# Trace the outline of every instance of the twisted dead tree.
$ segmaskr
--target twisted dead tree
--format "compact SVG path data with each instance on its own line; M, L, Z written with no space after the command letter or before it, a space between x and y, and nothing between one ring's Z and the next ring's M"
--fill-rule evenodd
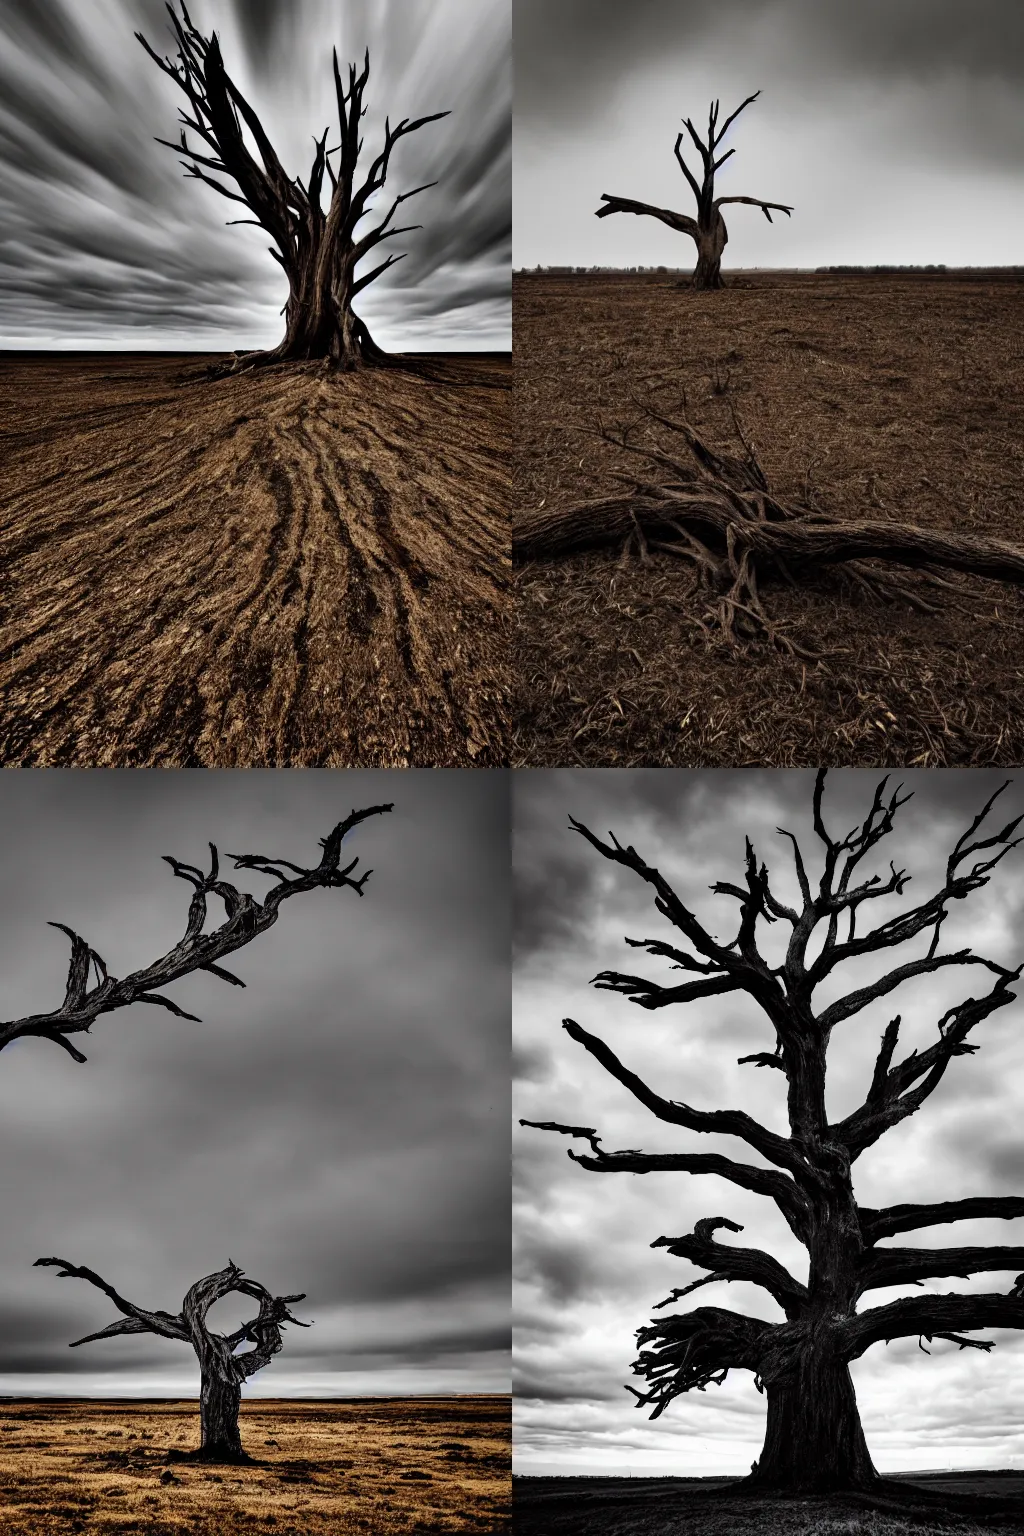
M121 1319L72 1343L70 1347L124 1334L147 1333L192 1344L199 1361L201 1376L200 1416L202 1445L188 1458L218 1463L236 1463L252 1460L242 1449L238 1425L242 1383L267 1364L282 1347L281 1328L288 1322L308 1328L289 1312L290 1304L304 1299L305 1292L276 1298L260 1284L245 1277L243 1271L229 1260L227 1267L196 1282L186 1294L180 1314L172 1315L163 1311L147 1311L129 1302L91 1268L76 1266L61 1258L48 1257L35 1260L36 1265L57 1267L60 1278L82 1278L104 1292L123 1315ZM258 1301L259 1314L228 1335L215 1334L206 1327L206 1314L215 1302L235 1291ZM254 1347L240 1353L235 1353L244 1342Z
M441 112L391 125L387 118L383 145L359 181L359 164L363 143L360 130L370 66L368 50L361 69L350 63L344 84L335 49L333 59L340 143L328 149L329 128L315 142L315 154L306 182L287 175L257 115L226 71L217 34L205 38L194 26L183 3L180 16L171 4L167 5L178 46L176 61L159 56L140 32L135 36L161 69L183 92L189 105L178 113L182 127L178 144L157 140L182 154L187 174L248 209L255 217L232 221L261 226L274 241L271 252L288 277L285 336L275 349L243 358L244 366L298 360L324 360L344 372L389 362L351 306L358 295L403 257L392 255L357 277L356 266L383 243L422 226L394 227L391 222L402 203L437 183L433 181L396 196L380 222L360 233L357 228L369 211L368 203L386 182L393 150L401 139L450 114ZM185 130L195 132L212 155L190 147ZM257 162L245 141L243 123L259 151ZM234 191L217 177L225 174L238 188ZM325 183L331 188L326 211L323 206Z
M1024 551L1004 541L974 534L961 535L892 520L843 520L807 503L784 501L773 494L754 449L732 416L743 448L742 458L712 449L685 417L669 415L645 400L639 421L615 429L602 424L595 434L612 448L644 462L644 471L610 474L622 486L616 493L562 507L532 510L521 516L513 530L513 553L516 560L550 559L587 548L621 544L624 559L634 547L646 562L655 551L685 562L693 573L688 595L705 592L711 600L699 626L717 628L733 643L763 636L791 654L814 660L822 653L789 637L775 621L761 594L764 579L784 580L791 585L813 581L824 567L839 566L868 597L905 600L920 611L934 614L955 588L936 573L945 569L1024 586ZM880 566L920 570L923 579L911 588ZM633 441L637 424L662 430L663 441ZM673 444L682 438L686 458Z
M793 1492L870 1488L877 1480L862 1430L849 1364L875 1343L910 1336L988 1351L993 1342L970 1336L982 1328L1024 1329L1024 1273L1006 1290L917 1295L858 1310L872 1290L916 1285L923 1280L1022 1270L1024 1245L921 1248L878 1246L898 1234L962 1220L1024 1217L1024 1196L994 1196L866 1209L855 1196L851 1169L858 1156L927 1102L954 1059L977 1051L971 1030L1016 998L1012 988L1023 972L971 952L939 947L950 906L987 886L994 868L1021 842L1019 815L1000 828L989 818L1006 784L992 795L950 851L940 888L913 907L868 927L869 902L902 895L911 877L892 862L886 875L863 870L909 796L880 782L863 823L841 838L829 831L823 817L823 770L813 793L813 828L819 842L820 877L809 867L792 832L779 831L791 844L799 900L791 906L778 897L748 838L742 879L715 883L710 889L739 903L739 926L731 942L719 943L658 870L613 837L606 843L571 817L571 825L600 855L650 886L656 909L676 933L672 937L625 940L689 977L678 985L608 970L593 982L650 1011L729 994L745 995L756 1005L774 1035L774 1048L739 1060L780 1073L785 1082L790 1135L779 1135L742 1111L698 1109L666 1097L644 1082L601 1040L568 1018L563 1028L660 1121L696 1132L735 1136L758 1155L760 1167L708 1152L606 1151L595 1128L525 1120L522 1124L588 1141L590 1150L568 1155L588 1172L711 1174L773 1200L809 1258L807 1280L801 1282L767 1252L718 1241L715 1232L742 1230L723 1215L698 1221L691 1233L654 1243L708 1273L670 1294L662 1308L715 1281L744 1281L763 1288L781 1311L782 1321L769 1322L715 1306L673 1312L638 1330L639 1353L632 1370L646 1381L645 1390L629 1389L657 1418L679 1394L723 1381L730 1370L748 1369L767 1398L766 1441L747 1485ZM938 1019L932 1044L899 1057L900 1015L886 1027L863 1103L840 1121L829 1122L825 1104L827 1048L832 1031L906 982L965 967L989 982L987 989L949 1005ZM920 938L916 955L838 995L834 980L846 962L877 959ZM782 963L770 965L759 946L764 925L782 923L790 936ZM818 1005L813 994L825 982L835 1000Z
M703 176L700 184L685 162L681 150L684 134L678 133L674 149L676 159L696 200L697 217L609 194L602 194L603 207L596 210L596 217L603 218L615 213L628 213L653 217L675 231L689 235L697 245L698 259L690 284L699 291L722 288L721 258L729 236L720 209L725 203L741 203L760 207L770 223L772 208L791 217L792 207L747 196L727 196L715 198L715 174L736 151L730 148L716 160L716 153L727 130L743 110L759 97L760 91L747 97L718 129L719 101L712 102L709 112L707 144L701 139L689 117L683 121L703 164Z
M185 933L163 957L121 979L111 976L103 959L79 934L61 922L50 924L68 935L72 949L64 1001L59 1008L0 1024L0 1049L19 1039L34 1037L53 1041L80 1063L88 1059L69 1037L88 1032L99 1015L136 1003L155 1004L184 1019L200 1022L159 990L194 971L203 971L238 987L246 983L218 963L276 924L282 902L307 890L351 888L361 897L372 869L355 878L358 857L341 866L341 847L346 834L368 818L392 811L392 804L383 804L352 812L321 842L323 853L319 863L311 868L257 854L229 855L237 869L251 869L276 878L276 882L261 902L220 877L218 850L210 843L210 873L165 855L175 875L193 887ZM212 894L222 902L227 916L220 926L206 933L207 900Z

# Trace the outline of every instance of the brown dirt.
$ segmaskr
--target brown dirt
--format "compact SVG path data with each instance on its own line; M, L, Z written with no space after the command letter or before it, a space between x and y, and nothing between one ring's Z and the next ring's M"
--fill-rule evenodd
M212 380L203 357L3 355L0 362L0 759L6 765L155 766L487 766L508 761L509 362L498 359L438 359L422 374L392 369L329 378L308 364Z
M991 1530L1019 1536L1024 1530L1024 1472L902 1475L883 1484L875 1495L770 1497L741 1494L735 1480L686 1478L519 1477L514 1480L514 1525L516 1536L924 1536L978 1536Z
M513 514L607 494L614 486L607 473L636 467L580 429L637 415L629 395L652 387L663 404L677 402L685 388L689 417L712 445L737 451L730 406L754 443L773 489L783 500L814 496L824 510L849 520L887 518L966 533L971 529L1024 546L1024 402L1019 386L1024 355L1024 280L986 276L777 274L737 277L720 293L696 294L665 275L515 276ZM697 628L707 601L687 596L688 569L669 554L620 564L618 551L598 551L517 567L515 766L1014 765L1024 759L1024 594L993 582L955 577L957 593L936 617L867 597L837 570L795 590L779 584L766 593L774 619L827 659L805 664L762 642L737 649Z
M506 1536L510 1528L510 1399L499 1397L315 1402L253 1400L243 1403L240 1421L243 1444L258 1464L217 1467L168 1459L167 1452L198 1444L198 1405L194 1402L5 1402L0 1423L0 1531L5 1536L63 1536L83 1532L106 1536L267 1536L362 1536Z

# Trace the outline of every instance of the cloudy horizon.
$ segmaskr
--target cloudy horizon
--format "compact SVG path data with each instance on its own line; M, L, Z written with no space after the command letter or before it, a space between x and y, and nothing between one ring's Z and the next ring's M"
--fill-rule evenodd
M672 154L675 137L688 115L703 135L711 100L721 99L721 120L756 90L762 95L731 125L723 147L737 151L717 176L718 195L747 195L793 206L792 217L739 205L724 209L729 235L723 267L813 268L820 265L933 264L976 266L1024 264L1024 13L1006 0L982 0L966 9L952 0L864 0L854 8L840 0L724 0L711 8L690 0L637 0L627 8L611 0L514 0L516 82L514 266L694 266L694 243L647 216L594 217L602 193L613 194L691 214L693 199ZM699 164L691 143L688 164Z
M712 881L740 878L747 833L783 901L796 890L788 844L775 829L791 829L817 871L819 846L809 825L813 772L800 770L591 770L524 771L514 780L514 1146L516 1469L521 1473L744 1475L762 1447L766 1406L748 1371L732 1372L724 1384L677 1398L655 1423L624 1389L635 1354L635 1334L670 1291L706 1273L650 1244L717 1214L743 1224L742 1246L767 1249L801 1279L808 1259L772 1202L711 1176L595 1174L568 1160L585 1143L518 1125L518 1118L596 1127L607 1150L716 1151L748 1163L763 1161L735 1137L694 1134L660 1124L558 1026L568 1016L607 1041L631 1069L665 1095L707 1110L735 1107L788 1136L783 1082L736 1058L773 1046L770 1027L747 998L727 996L651 1013L587 984L598 970L615 969L657 977L663 965L625 947L622 937L672 937L642 881L604 859L568 826L570 813L604 839L609 830L657 866L714 934L735 932L735 901L707 890ZM922 1354L915 1336L871 1348L851 1366L869 1447L878 1470L1024 1466L1024 1395L1019 1384L1024 1332L985 1330L997 1344L990 1355L936 1341ZM1024 1087L1023 999L993 1014L971 1035L979 1053L955 1059L925 1106L878 1141L855 1166L856 1198L866 1206L1022 1191L1024 1175L1018 1104ZM904 865L913 878L903 898L878 903L874 922L915 905L943 881L946 854L1005 775L978 770L912 770L890 776L915 792L864 874ZM901 1011L903 1054L932 1042L938 1017L979 985L970 970L958 968L917 979L838 1027L830 1044L828 1105L834 1120L862 1102L885 1025ZM952 907L941 949L967 948L1012 967L1024 959L1024 848L1002 861L988 886ZM863 819L880 772L844 769L828 774L825 823L840 835ZM919 1248L1022 1242L1020 1222L992 1220L925 1228L907 1240ZM681 1312L705 1303L781 1321L775 1304L757 1286L720 1282L679 1303ZM926 1280L932 1292L1009 1291L1014 1275L981 1274L968 1281ZM992 832L1024 810L1024 780L1017 778L998 804ZM880 973L880 961L844 965L841 992ZM919 951L884 951L885 970ZM887 1303L901 1293L883 1290L865 1304Z
M273 882L255 872L233 872L226 851L272 854L307 867L320 859L319 840L352 809L393 801L395 810L359 825L344 846L371 874L364 893L316 890L284 901L277 924L226 961L245 989L196 973L165 989L199 1024L141 1005L102 1015L79 1043L89 1060L80 1065L50 1041L24 1037L0 1052L0 1153L5 1171L0 1269L0 1396L195 1397L199 1372L191 1349L147 1334L68 1345L118 1318L112 1303L88 1282L32 1265L51 1254L94 1270L136 1305L178 1313L187 1288L231 1260L276 1295L307 1293L291 1310L313 1328L285 1328L283 1352L246 1384L247 1396L339 1397L504 1392L508 1389L508 957L507 778L501 770L59 771L5 775L1 783L4 1017L15 1019L59 1004L67 971L68 939L48 921L76 928L119 976L152 962L182 936L190 892L160 856L206 864L210 839L221 849L223 876L260 898ZM233 1295L215 1304L210 1324L227 1332L255 1311L251 1300ZM211 925L223 921L220 903L211 899Z
M0 0L0 349L229 350L277 345L288 286L261 229L225 225L248 212L184 173L178 157L155 138L177 141L183 95L144 52L133 34L140 30L160 56L176 52L163 0L94 0L87 17L67 0ZM387 350L508 350L510 341L511 169L511 55L509 0L194 0L188 11L201 32L218 30L228 71L258 113L289 174L307 178L315 138L337 120L330 52L336 43L342 67L369 47L371 66L364 133L363 170L382 142L384 121L449 110L451 115L399 141L385 187L371 206L386 209L393 194L437 180L406 207L418 229L393 244L407 255L357 298L355 307Z

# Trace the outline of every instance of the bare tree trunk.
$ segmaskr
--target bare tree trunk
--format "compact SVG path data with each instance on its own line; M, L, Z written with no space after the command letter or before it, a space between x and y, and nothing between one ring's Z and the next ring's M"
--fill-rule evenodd
M180 17L172 4L168 6L178 47L177 62L159 56L140 32L135 35L157 65L184 92L190 107L180 113L180 143L158 140L185 156L186 174L207 183L224 196L247 207L255 217L234 222L257 224L273 238L271 252L289 279L285 337L273 351L243 355L235 366L248 368L273 362L320 360L345 372L390 361L350 306L357 295L402 258L394 254L357 278L356 266L380 244L420 227L396 227L390 222L401 204L436 183L427 183L396 196L376 227L360 232L360 225L387 178L392 151L402 138L449 114L443 111L392 125L386 118L384 144L360 183L361 121L365 115L364 94L369 77L368 51L361 70L350 64L346 88L334 51L333 66L341 142L327 149L328 132L314 142L317 151L305 182L287 175L258 117L226 71L216 32L207 38L194 27L183 3ZM259 149L260 163L250 153L242 132L243 119ZM212 156L191 148L185 129L197 133ZM330 187L330 209L321 206L325 183ZM239 191L227 187L219 175L230 177Z
M870 1486L877 1478L864 1436L849 1367L845 1361L829 1352L819 1330L811 1329L797 1351L791 1374L782 1382L765 1386L768 1403L766 1435L763 1449L747 1483L751 1486L795 1492L821 1492Z
M690 286L699 291L721 289L724 285L721 270L721 260L728 237L724 221L717 210L712 210L712 223L706 225L702 210L698 223L698 232L696 238L698 257L696 266L690 281Z
M223 1360L221 1351L209 1350L200 1357L201 1379L200 1413L201 1421L201 1445L198 1458L220 1461L241 1461L250 1459L242 1449L238 1424L242 1386L230 1362L230 1351Z

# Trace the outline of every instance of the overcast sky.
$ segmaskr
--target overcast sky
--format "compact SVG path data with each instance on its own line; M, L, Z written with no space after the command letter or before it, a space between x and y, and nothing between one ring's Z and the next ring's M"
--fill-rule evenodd
M0 1053L0 1151L3 1242L0 1246L0 1394L175 1395L198 1390L196 1358L186 1346L148 1336L111 1338L70 1350L69 1343L116 1320L111 1302L88 1283L31 1266L51 1254L94 1269L137 1305L177 1313L191 1283L233 1261L275 1294L308 1293L292 1310L315 1327L285 1329L283 1352L247 1385L252 1396L508 1391L508 886L507 777L499 771L49 771L0 778L0 962L8 1020L60 1005L69 945L48 919L76 928L119 976L157 959L182 936L191 890L160 860L163 854L203 864L210 839L222 849L319 862L319 840L351 810L393 799L394 812L362 823L344 843L373 872L361 900L352 890L310 892L285 901L277 925L225 962L247 988L193 975L166 989L200 1024L142 1005L99 1017L89 1036L75 1036L90 1059L80 1066L52 1042L24 1038ZM247 1298L227 1297L210 1314L228 1332L254 1310ZM238 884L262 897L268 878L239 871Z
M722 119L755 90L763 94L730 128L723 147L737 150L717 178L718 195L750 195L795 207L791 218L740 205L725 209L729 238L725 267L893 263L1024 264L1024 8L1007 0L743 0L514 0L516 87L514 264L693 265L694 243L650 218L625 215L594 219L603 192L692 213L692 196L672 154L676 135L688 115L704 136L710 100L720 98Z
M175 49L162 0L0 0L0 347L229 349L278 343L288 286L261 229L224 226L246 211L185 174L176 155L153 139L177 140L182 94L145 54L133 34L140 29L161 56ZM385 113L395 120L450 109L451 116L404 139L393 154L391 178L378 200L435 179L440 184L404 207L425 228L392 244L407 257L359 297L356 307L388 349L506 348L510 345L511 59L509 0L194 0L188 11L201 32L219 31L227 69L263 120L288 173L306 179L313 157L313 138L337 120L330 52L336 43L342 65L370 48L371 72L364 123L366 164L380 146Z
M604 839L609 829L662 871L715 935L734 936L737 903L707 891L713 880L742 878L743 838L749 832L784 901L797 894L781 825L796 833L807 856L819 847L809 826L813 774L801 771L567 770L516 774L514 784L516 903L514 1000L516 1116L596 1127L608 1150L717 1151L749 1163L762 1161L736 1138L695 1134L661 1125L558 1026L566 1015L602 1037L631 1068L665 1095L703 1109L742 1108L786 1135L784 1080L736 1058L775 1045L769 1026L742 994L652 1013L586 983L603 968L659 977L665 965L624 946L623 936L672 938L642 882L604 859L567 826L570 812ZM657 1237L689 1233L700 1218L722 1215L743 1224L742 1246L766 1248L804 1280L807 1259L773 1203L712 1176L592 1174L566 1158L587 1145L553 1133L518 1128L515 1190L517 1465L520 1471L746 1473L764 1441L765 1404L748 1372L732 1372L724 1385L678 1398L655 1424L624 1390L635 1354L635 1330L650 1321L654 1304L705 1272L650 1245ZM993 1332L997 1347L988 1355L938 1342L927 1357L913 1337L874 1347L852 1365L869 1446L878 1469L1024 1465L1024 1333ZM971 1035L980 1053L955 1060L925 1106L878 1142L855 1165L856 1197L867 1206L1024 1191L1020 1106L1024 1085L1023 1001L996 1012ZM915 794L877 854L883 873L890 857L914 876L901 902L876 902L875 921L917 903L942 883L946 854L1003 776L982 770L901 773ZM978 993L977 972L948 970L906 985L836 1030L830 1047L828 1108L834 1120L863 1102L884 1025L899 1010L904 1053L934 1041L936 1021L953 1001ZM1024 848L1006 857L987 888L951 908L942 949L967 947L1012 967L1024 960L1024 855ZM828 776L826 823L841 835L862 820L879 774L849 769ZM911 1233L910 1247L1024 1243L1024 1221L961 1222ZM783 1315L758 1287L721 1282L678 1305L723 1305L776 1321ZM924 1282L933 1291L1009 1291L1013 1274ZM895 951L887 964L843 967L836 995L892 967ZM1024 809L1024 782L1006 791L993 831ZM867 1305L883 1304L900 1293L874 1292Z

